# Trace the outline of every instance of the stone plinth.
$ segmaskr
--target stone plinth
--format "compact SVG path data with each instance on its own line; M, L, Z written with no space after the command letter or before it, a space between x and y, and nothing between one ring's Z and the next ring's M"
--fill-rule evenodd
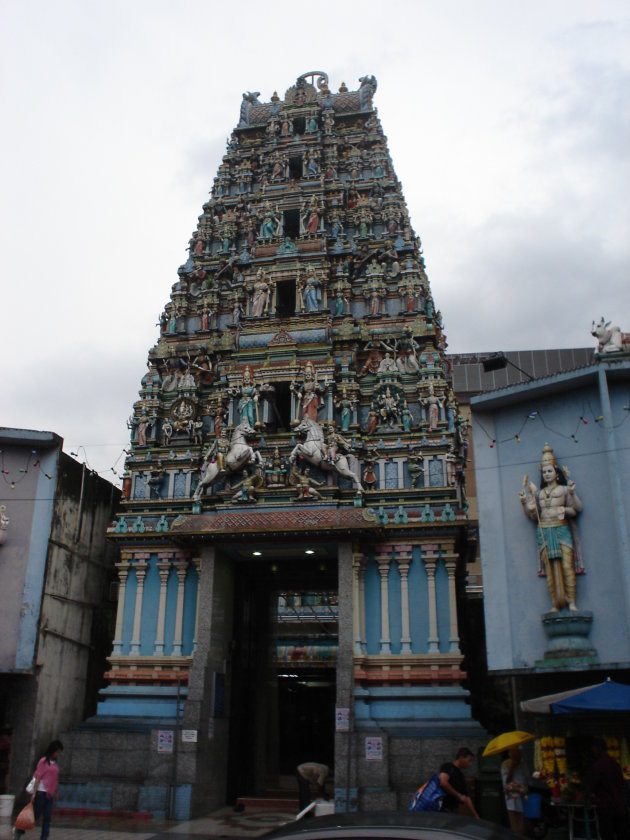
M548 645L543 659L536 662L537 668L556 669L594 664L598 662L597 652L590 644L588 639L594 615L589 611L570 611L566 609L559 611L551 611L543 614L542 621L548 640Z

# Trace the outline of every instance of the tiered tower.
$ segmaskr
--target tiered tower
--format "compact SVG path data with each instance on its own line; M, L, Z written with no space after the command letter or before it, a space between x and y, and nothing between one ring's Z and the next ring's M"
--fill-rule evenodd
M464 474L467 429L458 412L450 381L441 320L430 291L419 237L415 237L373 101L377 80L365 75L357 90L330 91L325 72L302 74L283 96L261 104L257 93L244 93L239 118L161 319L159 340L149 353L148 366L130 422L132 436L120 513L110 532L121 546L119 611L108 683L97 721L140 720L157 730L175 722L182 707L184 728L203 733L203 747L188 743L181 747L203 755L211 774L191 770L187 779L195 807L263 790L299 753L278 755L278 681L289 650L291 679L322 666L334 683L337 724L332 710L318 737L331 745L325 759L334 762L338 795L367 787L386 805L396 804L396 765L412 739L475 733L463 692L457 616L457 582L461 576L460 549L466 521ZM304 640L299 615L293 631L278 633L276 619L291 605L308 603L326 606L325 644L314 631ZM376 760L365 763L367 737Z

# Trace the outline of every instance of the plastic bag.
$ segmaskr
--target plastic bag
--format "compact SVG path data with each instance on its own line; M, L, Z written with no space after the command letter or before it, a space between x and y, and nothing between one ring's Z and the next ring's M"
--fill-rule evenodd
M20 830L26 831L34 829L35 824L35 817L32 803L29 802L18 815L15 822L15 827Z
M28 794L32 795L34 792L35 788L36 776L34 775L29 782L25 789Z
M446 793L441 787L438 773L434 774L424 786L418 790L411 803L409 809L411 811L437 811L441 810Z

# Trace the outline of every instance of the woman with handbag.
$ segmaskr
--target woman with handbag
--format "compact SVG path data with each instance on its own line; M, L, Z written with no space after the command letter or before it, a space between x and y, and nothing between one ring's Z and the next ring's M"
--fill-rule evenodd
M50 822L54 803L57 799L58 793L58 777L59 773L57 761L59 753L64 749L60 740L54 740L49 745L44 755L39 761L35 770L33 791L31 801L36 821L42 816L41 840L48 840L50 829ZM20 838L25 832L16 826L13 830L13 838Z

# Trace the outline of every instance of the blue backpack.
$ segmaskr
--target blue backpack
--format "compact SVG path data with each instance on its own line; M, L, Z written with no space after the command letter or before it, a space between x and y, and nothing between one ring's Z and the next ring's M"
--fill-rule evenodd
M415 794L409 807L409 811L441 811L446 792L441 787L438 774L434 774Z

